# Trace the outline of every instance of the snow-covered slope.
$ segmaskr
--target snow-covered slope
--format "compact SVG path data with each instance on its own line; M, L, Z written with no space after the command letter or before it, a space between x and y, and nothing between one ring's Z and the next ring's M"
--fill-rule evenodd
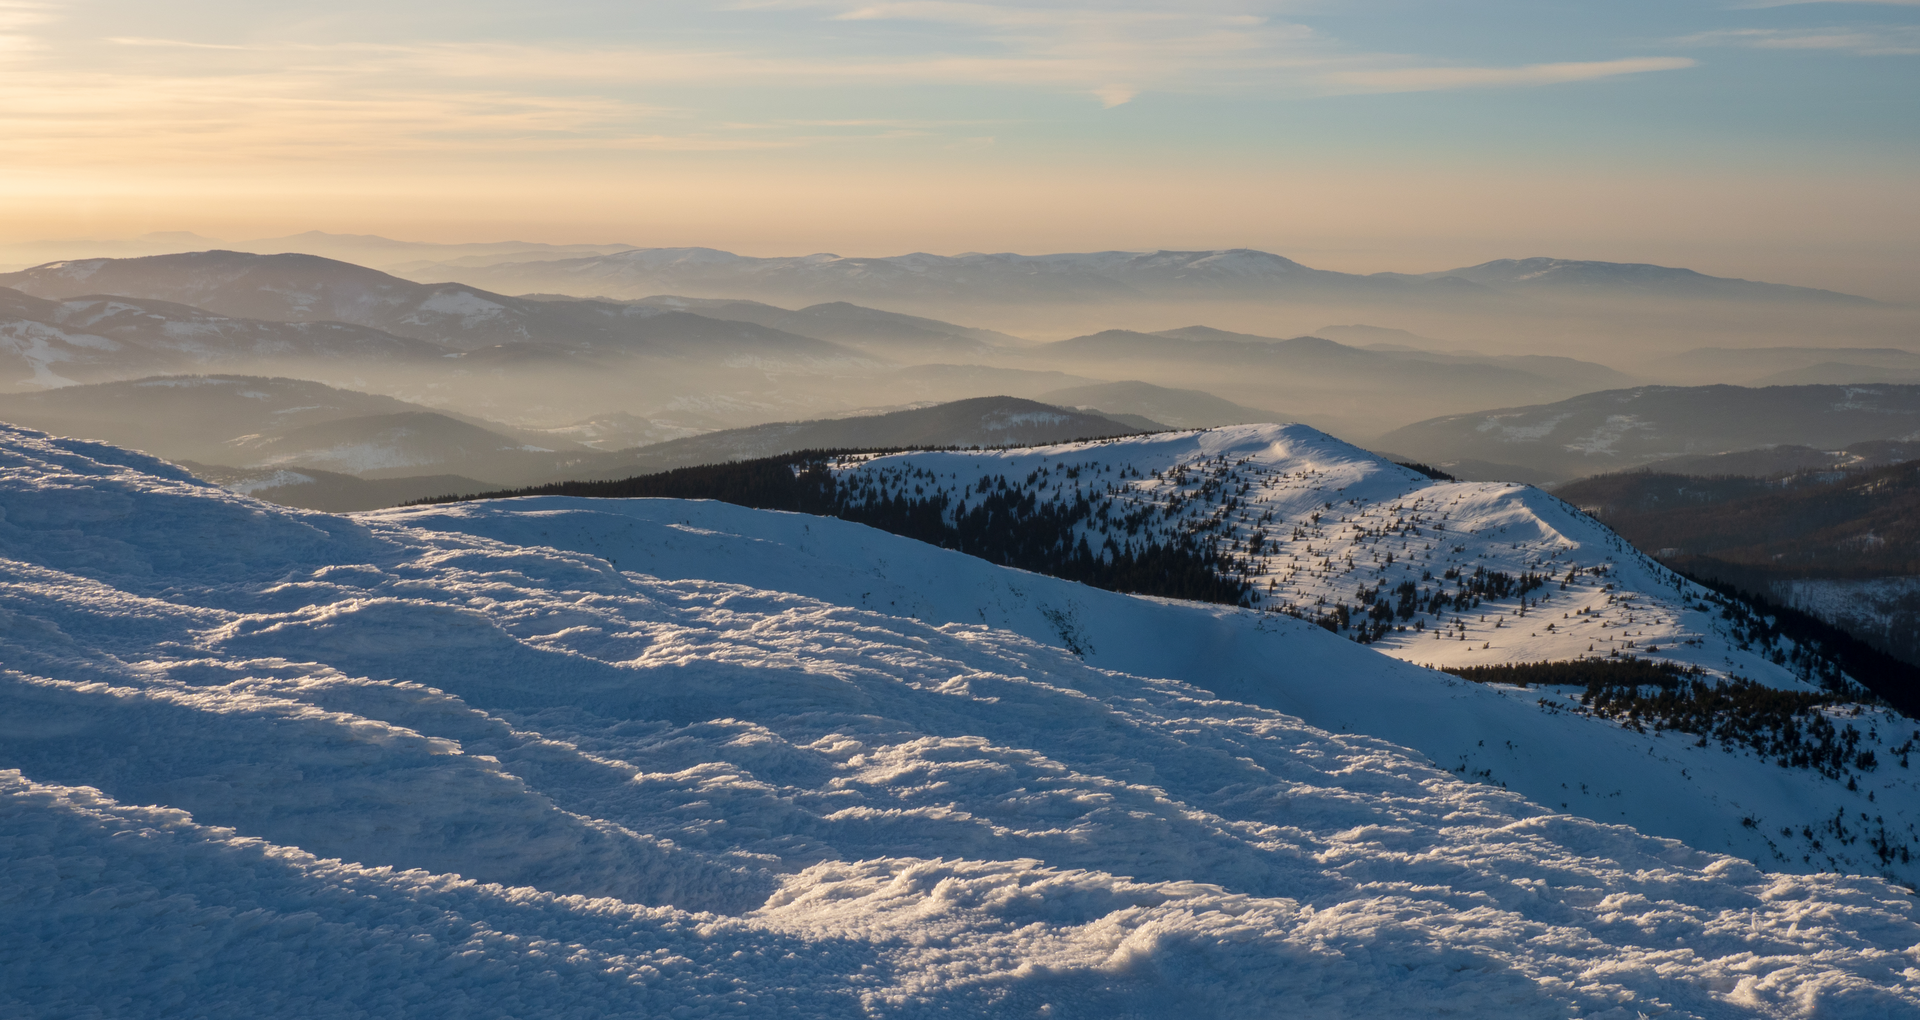
M1738 860L1577 817L1439 769L1406 750L1153 675L1149 667L1208 654L1153 640L1214 632L1223 648L1264 641L1262 684L1312 702L1351 683L1371 696L1430 683L1429 705L1502 695L1445 681L1293 620L1223 607L1165 605L1018 574L845 524L699 504L520 501L342 518L272 507L199 483L167 465L111 447L6 430L0 447L0 794L0 1013L27 1015L694 1015L1299 1016L1883 1016L1920 1014L1920 931L1910 894L1877 878L1770 874ZM1018 631L1038 619L1073 627L1075 593L1101 624L1086 658ZM845 585L878 568L865 606L794 592ZM902 588L973 622L939 622L901 613ZM1033 593L1027 604L966 605L985 585ZM584 538L629 544L604 556L568 548ZM758 580L675 579L677 568Z
M1537 802L1791 871L1839 869L1920 881L1912 854L1920 848L1920 786L1896 761L1915 724L1884 711L1837 715L1842 726L1853 725L1884 766L1836 777L1805 768L1784 770L1745 747L1702 746L1686 733L1648 734L1576 713L1571 698L1535 690L1475 684L1386 658L1290 617L1206 604L1127 596L994 565L837 520L751 510L707 501L540 498L385 511L380 519L595 556L650 576L740 583L943 625L987 625L1074 652L1092 666L1188 682L1227 698L1285 712L1330 731L1373 735L1416 750L1455 773L1518 791ZM1850 842L1825 827L1844 806ZM1852 819L1868 811L1864 833Z

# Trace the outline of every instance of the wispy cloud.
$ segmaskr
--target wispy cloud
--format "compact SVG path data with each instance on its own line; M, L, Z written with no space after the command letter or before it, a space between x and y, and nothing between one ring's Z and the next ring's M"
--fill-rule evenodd
M30 32L32 27L53 20L55 10L51 4L26 0L0 0L0 62L16 58L28 52L44 48L41 41Z
M1690 46L1734 46L1750 48L1841 51L1867 55L1920 55L1920 26L1880 26L1865 28L1740 29L1714 31L1692 35L1675 40L1675 44Z
M1404 92L1496 87L1533 86L1592 80L1623 75L1682 69L1696 65L1690 58L1660 57L1656 58L1632 58L1593 62L1571 62L1536 64L1516 67L1434 66L1334 71L1324 77L1331 86L1355 92Z
M1766 9L1793 6L1802 6L1823 3L1867 4L1887 6L1920 6L1920 0L1756 0L1756 2L1738 3L1729 6L1733 9Z
M491 152L507 157L544 152L647 149L689 151L839 145L863 140L979 138L963 121L854 125L823 108L815 118L760 119L716 101L717 114L647 102L666 87L707 89L709 94L854 86L875 89L917 85L1038 90L1115 108L1152 93L1279 95L1530 87L1685 67L1693 62L1676 57L1498 67L1447 66L1411 55L1363 53L1283 16L1282 0L1155 0L984 2L937 0L750 0L729 5L734 22L770 11L819 26L819 35L744 31L701 35L699 44L593 44L560 39L447 41L394 34L322 43L263 32L162 38L136 30L102 41L66 33L60 46L86 46L82 57L58 50L45 28L69 9L48 2L0 1L0 158L134 163L252 159L328 160Z
M894 0L872 3L819 0L819 7L834 10L833 20L862 22L889 21L938 25L974 50L968 59L936 58L929 66L989 81L1066 87L1092 96L1109 108L1124 104L1147 90L1215 87L1228 76L1260 75L1334 56L1334 46L1306 26L1248 12L1243 5L1223 6L1206 2L1115 4L1095 6L949 2L945 0Z

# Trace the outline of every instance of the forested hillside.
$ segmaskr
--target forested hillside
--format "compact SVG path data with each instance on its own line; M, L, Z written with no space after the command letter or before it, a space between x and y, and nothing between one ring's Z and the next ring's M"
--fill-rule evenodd
M1692 564L1694 570L1748 583L1798 577L1872 577L1920 574L1920 464L1902 463L1862 471L1809 473L1776 480L1735 476L1713 478L1652 472L1603 475L1559 486L1555 494L1594 513L1636 545L1670 560Z

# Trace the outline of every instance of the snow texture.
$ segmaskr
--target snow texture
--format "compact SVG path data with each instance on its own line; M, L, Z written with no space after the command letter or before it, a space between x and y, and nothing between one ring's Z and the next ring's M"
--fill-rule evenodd
M1343 734L1168 674L1206 672L1206 633L1267 660L1257 679L1227 656L1221 679L1311 706L1426 688L1430 704L1506 701L1273 614L1130 598L1000 569L839 522L668 501L514 501L342 518L272 506L209 486L164 463L109 446L0 429L0 1016L1030 1016L1549 1017L1920 1016L1920 930L1910 892L1875 876L1792 875L1546 807L1373 736ZM1029 597L959 608L970 597L1018 591ZM1021 632L1051 620L1052 641Z

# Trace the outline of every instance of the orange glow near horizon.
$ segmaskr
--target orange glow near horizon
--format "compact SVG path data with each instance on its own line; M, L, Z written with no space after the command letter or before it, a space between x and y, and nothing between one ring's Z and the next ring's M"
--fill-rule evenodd
M57 238L125 238L153 231L189 231L233 243L315 230L444 243L505 240L715 247L750 255L950 253L972 250L1039 252L1120 249L1253 247L1282 254L1319 268L1353 272L1425 272L1499 258L1541 255L1682 265L1709 273L1825 287L1896 300L1914 298L1910 266L1884 257L1909 243L1920 225L1909 181L1860 179L1836 190L1830 178L1716 180L1706 176L1491 176L1464 170L1408 176L1369 168L1317 173L1150 170L1103 176L1070 169L865 171L785 168L776 180L738 163L630 172L528 171L511 176L446 167L446 175L316 172L278 165L250 174L119 175L103 171L54 177L0 170L0 243Z

